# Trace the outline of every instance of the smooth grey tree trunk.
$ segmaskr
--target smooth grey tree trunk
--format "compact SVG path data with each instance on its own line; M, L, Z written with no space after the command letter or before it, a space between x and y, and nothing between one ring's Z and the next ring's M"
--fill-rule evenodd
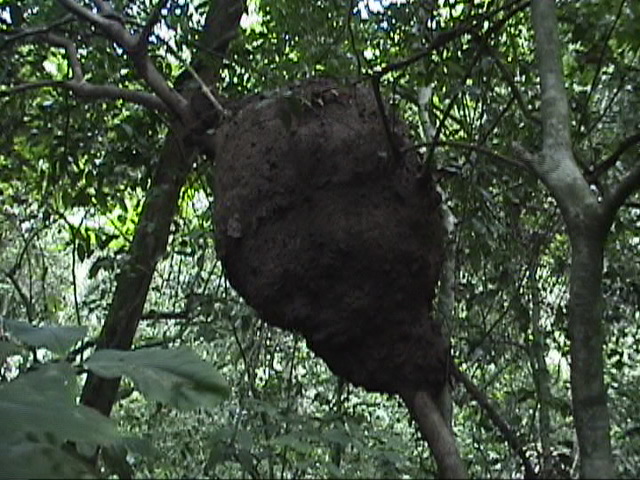
M564 84L555 0L535 0L530 3L541 89L541 117L543 121L543 147L540 156L521 152L558 203L569 235L572 253L568 315L571 358L571 385L573 412L580 453L580 477L585 478L613 478L615 472L611 447L609 418L604 373L602 315L603 304L602 287L603 252L607 233L615 208L599 200L589 186L573 158L568 102Z
M584 228L571 232L572 255L569 306L569 330L571 361L571 384L573 413L580 454L580 478L612 478L614 471L610 435L610 424L604 375L602 312L603 308L602 281L604 235L599 232L599 225L594 228Z

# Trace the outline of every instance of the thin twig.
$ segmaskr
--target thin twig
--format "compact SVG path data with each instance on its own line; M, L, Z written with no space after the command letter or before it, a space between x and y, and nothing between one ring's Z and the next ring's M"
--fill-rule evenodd
M153 30L160 20L161 18L161 12L168 0L160 0L149 16L145 24L139 33L136 38L136 49L146 54L148 54L149 38Z
M210 88L198 74L192 66L187 64L186 68L189 72L194 78L199 85L204 96L211 102L214 107L222 116L226 116L228 113L215 97L213 95Z
M436 144L439 140L448 118L452 111L456 101L461 91L460 89L448 103L446 108L441 118L436 127L435 134L433 138L434 141L431 146L426 156L427 165L433 165L433 162ZM481 52L479 50L472 60L460 84L464 84L470 76L473 69L475 67L481 56Z
M502 75L503 78L509 87L521 111L526 119L536 124L540 125L541 121L539 117L530 110L527 106L521 91L517 85L514 76L501 59L498 52L487 44L485 47L491 56L495 61L498 69Z
M515 96L512 95L506 105L504 105L499 113L489 126L485 130L481 135L478 140L478 144L483 144L493 132L495 130L511 107L516 100Z
M372 88L378 109L390 150L390 152L396 162L400 163L401 159L400 152L396 143L381 95L380 90L380 78L375 76L371 78Z
M372 75L380 78L388 73L402 69L432 54L433 52L442 48L452 41L466 34L478 29L481 24L501 11L516 6L506 14L506 16L491 27L491 31L495 31L502 27L505 23L517 13L523 10L529 4L529 0L524 1L520 0L515 0L508 5L501 7L489 12L481 14L474 21L470 21L448 31L440 32L426 48L415 54L403 60L389 64L377 71Z
M616 16L604 39L601 43L602 47L600 53L596 70L589 89L585 103L585 115L582 115L579 121L578 127L576 131L579 132L586 118L586 112L588 112L588 106L595 90L597 87L604 61L606 51L607 51L609 41L621 17L624 5L627 0L621 0Z
M528 164L507 156L499 152L493 150L483 145L457 141L449 141L438 140L416 145L412 148L418 148L424 146L436 146L434 147L447 146L477 152L487 156L504 164L526 170L527 172L533 173L533 169Z
M48 25L20 30L15 33L4 38L4 40L0 46L0 51L13 43L23 40L23 39L48 33L59 27L73 22L75 18L73 15L69 14L60 19Z
M584 133L582 133L578 130L576 130L576 137L577 139L575 143L578 143L586 139L591 138L592 133L600 123L609 113L613 104L626 85L627 76L623 73L620 78L617 87L610 96L605 106L601 110L597 117L586 129Z
M139 50L138 37L130 34L118 19L112 19L112 10L108 3L100 0L94 0L101 14L96 14L72 0L58 0L63 6L80 18L89 22L99 29L109 38L125 50L131 59L138 74L158 97L163 101L167 109L173 113L182 123L188 125L192 123L192 117L187 100L170 87L166 80L158 70L145 49Z

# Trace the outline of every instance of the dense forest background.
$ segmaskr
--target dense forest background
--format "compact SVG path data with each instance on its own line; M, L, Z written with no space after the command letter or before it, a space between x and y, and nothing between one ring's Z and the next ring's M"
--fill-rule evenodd
M122 478L426 478L437 476L437 465L403 404L393 396L364 392L335 377L299 336L267 326L227 283L215 251L211 211L215 198L206 180L216 157L209 144L226 104L318 76L377 85L391 110L410 126L415 147L438 181L448 233L445 260L434 312L451 339L453 357L463 376L452 385L453 431L464 466L472 477L640 477L640 330L640 200L635 193L640 186L640 5L636 0L435 0L426 1L248 0L157 1L1 0L0 5L0 193L0 478L98 475ZM103 445L95 469L85 463L98 445Z

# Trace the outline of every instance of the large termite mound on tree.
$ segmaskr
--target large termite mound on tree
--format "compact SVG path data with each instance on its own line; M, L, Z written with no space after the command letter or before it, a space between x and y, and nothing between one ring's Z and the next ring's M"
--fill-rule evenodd
M333 372L369 390L393 393L406 389L440 390L445 380L449 351L439 326L431 319L431 306L442 260L443 228L438 206L440 199L428 174L422 172L401 125L389 120L394 152L373 93L368 87L340 87L330 81L313 80L280 93L250 100L217 132L214 189L217 250L231 284L269 324L302 333L315 353L324 359Z

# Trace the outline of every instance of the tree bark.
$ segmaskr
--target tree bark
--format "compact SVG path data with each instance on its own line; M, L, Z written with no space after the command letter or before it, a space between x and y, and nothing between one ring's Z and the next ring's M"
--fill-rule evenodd
M571 384L573 413L580 454L580 478L613 478L614 468L611 447L609 414L604 376L602 312L603 308L602 281L604 236L596 224L595 228L583 228L571 235L572 254L569 307L568 306L571 365Z
M110 348L125 350L130 349L146 300L150 284L157 262L166 250L172 221L177 207L180 192L190 171L194 152L193 148L185 149L180 140L169 134L160 157L160 162L147 195L128 255L128 259L117 276L116 287L106 320L96 343L96 349ZM81 403L94 408L106 416L110 415L120 383L120 379L105 379L97 376L90 372L84 385L81 397Z
M146 197L143 208L126 261L116 280L116 288L110 308L96 345L96 349L109 348L125 350L130 349L141 317L151 281L158 261L165 252L169 237L171 224L177 208L180 192L191 170L196 149L192 146L185 146L181 139L187 134L186 127L175 125L165 142L159 164ZM238 28L244 7L243 0L219 0L210 2L210 8L200 41L200 49L213 53L213 60L207 62L199 61L196 67L201 69L197 72L210 86L214 81L221 63L221 56ZM89 372L80 400L84 405L92 407L108 416L115 402L120 379L103 379ZM202 52L195 52L199 60L203 56ZM199 89L190 91L198 93Z
M438 467L440 478L449 479L464 479L468 478L467 470L463 463L458 450L453 433L449 426L444 419L429 393L425 392L411 392L402 392L401 397L417 423L421 432L426 439Z
M573 156L567 95L564 85L555 0L535 0L530 4L541 90L541 104L543 127L543 148L540 156L528 160L558 203L570 238L572 253L568 314L571 357L571 384L573 411L581 458L580 472L581 478L613 478L614 468L609 431L609 419L604 374L602 318L602 268L604 245L609 224L609 218L588 185Z
M442 266L437 296L436 319L442 326L443 333L450 342L454 315L455 303L456 271L456 261L455 228L456 219L451 210L443 200L441 207L446 234L445 241L445 257ZM443 388L441 393L438 398L434 399L446 423L452 431L453 417L453 400L450 383L446 383Z

